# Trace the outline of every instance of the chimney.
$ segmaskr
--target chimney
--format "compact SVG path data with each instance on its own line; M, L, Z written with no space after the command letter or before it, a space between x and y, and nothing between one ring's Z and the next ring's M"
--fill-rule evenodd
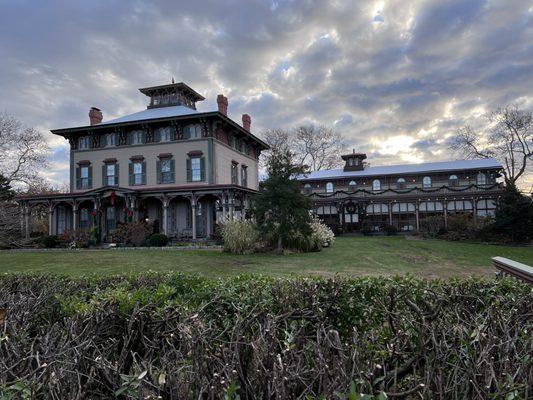
M101 123L103 119L103 115L100 109L99 109L95 107L91 107L90 111L89 112L90 125L94 125L99 124Z
M243 127L246 131L250 132L251 124L251 119L250 115L246 114L243 114L242 117L242 121Z
M219 94L217 97L218 111L223 114L227 116L228 102L228 101L227 97L222 94Z

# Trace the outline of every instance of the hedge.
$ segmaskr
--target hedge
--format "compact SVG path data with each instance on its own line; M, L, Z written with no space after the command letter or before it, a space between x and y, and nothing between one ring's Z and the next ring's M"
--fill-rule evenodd
M215 280L195 276L147 273L142 275L74 278L43 275L0 275L0 307L8 311L0 333L0 399L25 398L218 399L295 399L423 398L428 399L475 399L526 398L531 397L533 294L529 287L511 280L475 280L428 281L405 277L369 277L354 279L276 279L257 276Z

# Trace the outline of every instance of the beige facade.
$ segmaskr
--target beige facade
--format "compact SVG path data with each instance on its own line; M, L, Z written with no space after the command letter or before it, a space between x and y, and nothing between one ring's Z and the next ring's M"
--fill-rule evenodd
M256 159L236 151L227 145L221 142L215 141L214 148L214 162L216 167L215 172L216 182L222 184L231 184L231 167L233 162L237 162L238 172L238 185L242 186L242 177L241 172L244 165L247 169L247 188L258 190L258 163Z

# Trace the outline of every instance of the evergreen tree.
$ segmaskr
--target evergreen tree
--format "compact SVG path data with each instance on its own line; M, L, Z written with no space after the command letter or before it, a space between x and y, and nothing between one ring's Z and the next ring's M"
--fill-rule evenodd
M254 211L260 230L267 241L276 245L278 252L282 251L296 235L303 238L310 238L311 234L310 219L310 200L301 193L299 182L294 177L305 172L304 168L298 166L293 162L291 152L285 149L274 149L267 162L268 178L261 184L259 193L256 197Z
M1 174L0 175L0 201L8 201L13 199L14 195L15 194L10 185L9 181L6 177Z
M533 203L532 198L524 195L513 185L506 185L505 192L500 201L496 211L496 216L494 226L497 231L507 236L514 242L527 242L533 239Z

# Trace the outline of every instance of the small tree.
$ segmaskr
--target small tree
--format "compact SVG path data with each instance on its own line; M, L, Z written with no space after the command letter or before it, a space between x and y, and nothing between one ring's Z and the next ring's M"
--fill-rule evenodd
M301 193L299 183L294 179L296 175L304 173L304 169L293 162L292 154L287 150L273 149L267 163L268 178L261 184L259 193L256 198L254 211L259 227L267 242L276 243L277 251L282 252L285 245L290 242L291 235L297 233L306 237L311 235L312 231L310 225L311 219L309 211L311 202Z
M495 229L509 238L514 242L527 242L533 239L533 200L531 196L523 196L514 185L509 185L505 187L505 192L500 201L496 210L496 217L494 223Z

